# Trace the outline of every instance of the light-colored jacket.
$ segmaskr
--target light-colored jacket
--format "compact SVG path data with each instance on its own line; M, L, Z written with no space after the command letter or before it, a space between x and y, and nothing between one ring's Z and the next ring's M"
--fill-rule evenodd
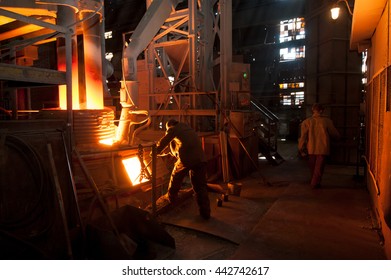
M177 123L176 125L171 127L166 130L166 134L158 141L157 146L157 154L160 154L169 144L171 149L171 153L180 160L185 167L191 167L202 162L206 162L206 158L204 152L202 148L201 140L198 135L191 127L184 123Z
M335 127L331 119L328 118L328 117L317 114L313 114L313 116L306 119L302 122L301 127L301 136L299 140L298 146L299 152L306 148L309 155L330 155L330 138L339 139L340 135L338 131Z

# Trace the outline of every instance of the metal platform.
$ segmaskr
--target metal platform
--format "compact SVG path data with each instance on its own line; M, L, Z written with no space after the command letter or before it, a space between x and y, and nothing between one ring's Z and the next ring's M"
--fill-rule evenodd
M162 223L201 232L209 234L229 241L236 244L242 243L248 236L252 229L256 224L260 217L267 211L267 205L236 196L229 195L229 201L224 201L221 207L217 206L216 200L220 198L222 194L210 193L211 209L211 219L206 221L199 216L198 209L195 199L191 198L185 201L176 208L162 216Z

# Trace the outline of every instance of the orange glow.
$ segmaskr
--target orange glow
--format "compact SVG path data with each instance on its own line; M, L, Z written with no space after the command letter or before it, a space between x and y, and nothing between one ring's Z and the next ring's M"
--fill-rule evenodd
M107 139L103 139L99 140L99 143L104 145L111 146L116 142L115 139L116 138L109 138Z
M92 72L87 70L91 67L87 62L86 69L86 104L80 104L79 87L78 82L72 82L72 104L73 110L86 109L104 109L103 87L101 77L97 77ZM66 85L59 85L59 103L61 109L67 110ZM77 62L73 60L72 65L72 81L78 81L78 72L74 70L78 68ZM61 64L57 66L59 71L66 71L66 64Z
M56 13L54 10L50 11L46 9L32 8L22 7L24 8L12 7L0 7L3 9L29 17L39 16L41 17L48 17L40 20L48 23L55 24ZM43 27L36 25L32 24L28 24L21 27L17 28L7 31L1 33L0 38L1 41L12 38L21 34L28 34L29 32L33 32L44 29ZM8 17L0 16L0 24L2 25L14 21L14 19L9 19Z
M87 109L103 109L104 105L103 91L102 82L101 80L97 81L92 78L86 77L87 89L86 88L87 104Z
M0 25L4 25L9 23L15 21L15 19L7 18L9 17L0 16Z
M86 103L87 109L103 109L104 105L103 87L102 78L102 68L100 59L101 55L100 48L96 46L87 40L86 39L84 43L85 47L85 65L86 87Z
M78 74L77 70L78 64L77 66L77 61L72 61L72 92L72 109L77 110L82 108L80 108L79 95L79 88L78 83L73 81L78 81ZM67 102L66 85L60 85L59 88L59 105L60 109L66 110L67 108ZM58 66L58 70L61 71L66 71L66 65L64 64L59 64Z
M0 37L1 40L4 40L12 38L17 36L20 34L26 34L31 33L42 29L44 28L39 26L33 25L28 25L18 28L16 28L6 32L3 32ZM45 22L54 23L54 20L48 21L49 20L45 20Z
M149 181L147 178L140 178L141 170L141 165L138 157L134 155L134 157L127 158L122 160L122 162L124 166L132 185L137 185L141 183Z
M87 109L93 109L102 110L104 107L103 85L102 81L101 64L96 57L100 57L100 52L96 47L86 41L84 45L88 45L88 55L85 55L85 99L80 95L79 89L78 64L77 57L73 56L72 59L72 110ZM64 110L67 109L66 85L61 85L59 88L59 100L60 108ZM66 71L66 67L65 63L58 63L58 71ZM83 102L80 101L84 99Z

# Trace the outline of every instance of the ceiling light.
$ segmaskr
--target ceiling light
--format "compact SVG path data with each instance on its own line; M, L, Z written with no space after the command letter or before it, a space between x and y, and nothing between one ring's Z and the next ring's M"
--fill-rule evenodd
M340 7L339 9L338 5L340 2L344 2L350 15L353 16L352 10L351 9L347 0L338 0L333 6L330 11L331 12L331 16L333 20L335 20L339 17Z

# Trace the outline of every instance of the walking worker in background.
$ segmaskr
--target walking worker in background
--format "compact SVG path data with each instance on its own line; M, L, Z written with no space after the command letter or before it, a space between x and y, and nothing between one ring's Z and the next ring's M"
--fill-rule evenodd
M191 127L186 124L171 118L166 124L166 134L157 142L157 154L160 156L167 146L170 144L171 154L177 158L177 160L172 171L168 189L167 196L170 202L174 202L177 198L182 182L187 175L189 175L196 198L197 203L199 208L199 212L202 218L206 219L210 219L210 204L207 187L207 163L200 139L196 132Z
M307 155L312 176L311 179L311 187L319 189L325 166L327 157L330 153L330 138L339 139L340 135L330 118L323 116L324 108L321 104L315 103L312 107L312 116L304 120L301 125L301 134L298 145L299 152L303 156Z

